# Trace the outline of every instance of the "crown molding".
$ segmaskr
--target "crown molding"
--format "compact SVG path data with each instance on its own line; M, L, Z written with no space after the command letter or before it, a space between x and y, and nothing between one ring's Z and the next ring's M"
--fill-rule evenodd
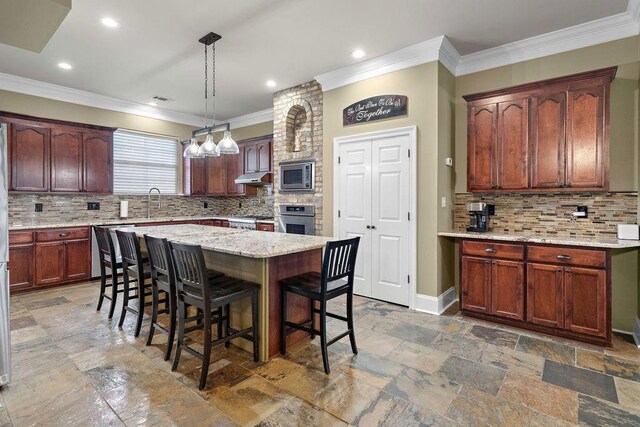
M232 129L236 129L242 127L249 126L270 121L273 121L273 109L271 108L240 116L228 120L225 122L229 122Z
M440 59L440 52L446 36L440 36L435 38L412 45L390 53L383 55L349 66L318 75L314 78L321 84L323 91L331 90L343 86L425 63L435 61ZM446 63L442 62L446 66L452 66L451 62L448 57ZM451 45L447 40L448 45L453 48ZM447 55L451 55L450 50Z
M66 102L98 108L162 120L200 127L204 122L204 118L199 116L165 110L145 105L71 88L30 79L8 74L0 73L0 89L9 91Z
M622 13L548 33L463 56L456 69L456 76L464 75L538 58L600 44L640 34L640 0L629 0L627 11Z

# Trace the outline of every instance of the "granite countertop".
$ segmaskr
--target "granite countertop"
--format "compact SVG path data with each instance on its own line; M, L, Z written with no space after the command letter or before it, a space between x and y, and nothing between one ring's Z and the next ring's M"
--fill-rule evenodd
M258 231L185 224L183 225L169 225L125 228L124 230L136 232L140 236L147 234L154 237L164 238L175 242L202 246L203 250L208 250L253 258L268 258L316 249L324 248L327 242L333 239L325 237L280 233L269 233Z
M618 249L635 248L640 248L640 241L636 240L622 240L615 238L591 237L572 237L550 236L528 236L520 234L495 233L491 232L484 233L461 231L450 231L446 232L439 232L437 236L460 238L518 242L529 243L536 243L556 245L579 246L585 247Z
M9 231L53 228L76 227L85 227L97 225L120 225L161 222L174 222L189 221L212 220L228 220L239 216L205 216L201 217L187 216L182 217L154 217L150 219L146 218L130 218L107 220L96 219L91 221L83 221L59 223L39 224L10 224ZM259 220L260 223L271 223L275 224L275 220Z

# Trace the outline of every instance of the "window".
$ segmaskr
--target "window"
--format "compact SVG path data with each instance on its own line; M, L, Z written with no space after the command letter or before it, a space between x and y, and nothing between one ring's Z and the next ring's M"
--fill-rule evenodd
M114 133L114 194L147 194L151 187L156 187L164 194L177 194L178 149L177 140L172 138L130 131L118 130Z

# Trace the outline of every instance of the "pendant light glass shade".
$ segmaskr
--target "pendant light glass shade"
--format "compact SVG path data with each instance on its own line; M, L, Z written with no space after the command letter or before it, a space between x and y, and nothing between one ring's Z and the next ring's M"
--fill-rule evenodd
M204 157L204 153L202 149L198 144L197 139L192 137L191 142L187 148L185 150L183 154L184 158L200 158Z
M206 157L218 157L220 156L220 152L217 145L215 143L211 134L209 133L206 137L205 141L200 147Z
M232 139L230 131L226 130L223 139L219 142L218 147L220 154L228 155L229 154L239 154L239 148L236 142Z

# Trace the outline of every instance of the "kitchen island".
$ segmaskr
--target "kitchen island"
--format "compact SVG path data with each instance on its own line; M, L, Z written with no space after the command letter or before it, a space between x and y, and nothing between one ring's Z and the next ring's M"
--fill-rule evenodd
M230 276L250 281L260 285L260 359L265 362L280 351L280 302L278 281L284 278L310 271L321 271L322 250L330 238L280 233L268 233L257 231L198 225L184 224L128 228L123 230L136 232L140 238L145 234L155 237L165 238L170 241L202 246L207 266ZM300 322L310 319L310 303L305 299L292 294L288 300L288 318L295 322ZM250 324L250 303L248 300L232 306L231 321L235 328L242 329ZM309 338L309 334L299 331L288 337L288 344L293 344ZM236 344L248 350L250 346L242 340L236 340Z

